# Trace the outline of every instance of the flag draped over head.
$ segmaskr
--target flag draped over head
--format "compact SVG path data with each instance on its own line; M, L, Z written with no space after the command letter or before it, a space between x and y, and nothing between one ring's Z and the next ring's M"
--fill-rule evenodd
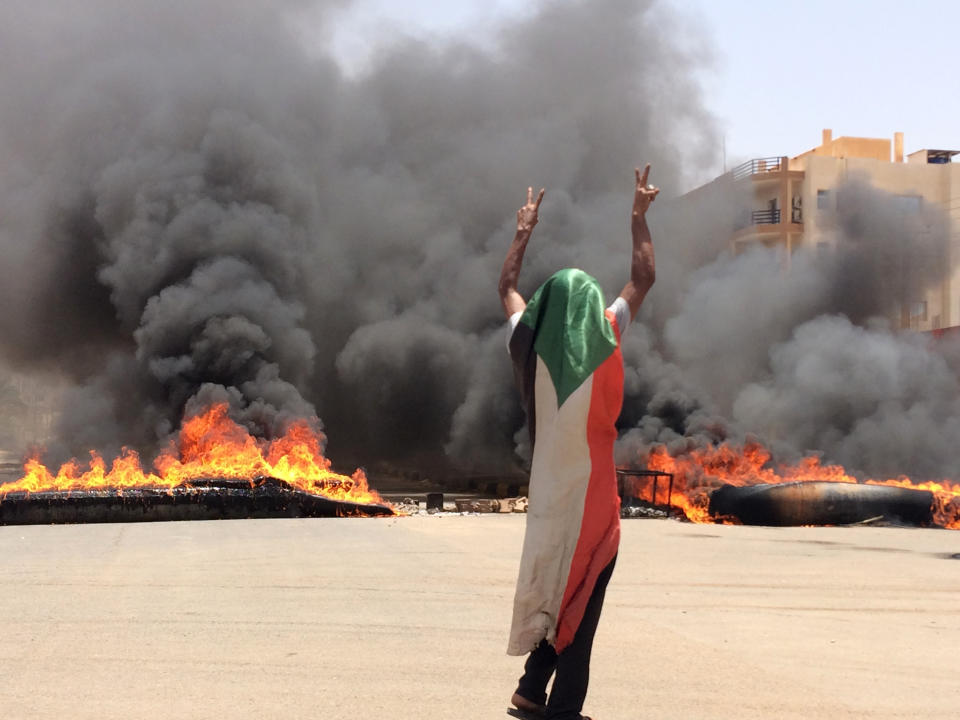
M527 413L533 451L527 523L508 652L519 655L531 651L543 638L553 643L559 653L569 644L578 628L598 575L615 556L619 541L619 509L613 453L616 432L615 423L622 405L623 368L619 345L620 330L611 312L604 310L603 294L596 280L580 270L566 269L556 273L534 293L511 336L510 351L518 384Z
M547 366L556 389L558 407L608 357L616 350L618 342L613 329L604 316L604 301L602 292L596 280L586 273L575 269L565 269L554 274L536 291L519 321L534 333L534 350Z

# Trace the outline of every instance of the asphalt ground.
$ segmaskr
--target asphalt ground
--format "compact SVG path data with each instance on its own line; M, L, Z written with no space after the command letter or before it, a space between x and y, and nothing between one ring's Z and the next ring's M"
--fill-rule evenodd
M523 659L504 655L524 523L523 515L439 516L403 518L221 521L0 528L0 715L4 718L396 718L504 718ZM626 520L619 557L595 643L591 687L584 711L597 719L960 718L960 532L898 528L760 528L692 525L671 520Z

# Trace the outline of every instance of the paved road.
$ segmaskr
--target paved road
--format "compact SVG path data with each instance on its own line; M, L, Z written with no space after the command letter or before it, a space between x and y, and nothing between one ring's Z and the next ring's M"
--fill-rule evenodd
M377 520L278 520L0 528L0 714L4 718L343 718L502 719L522 660L504 655L523 516L435 517ZM596 640L591 691L585 710L599 719L952 718L960 717L960 560L960 532L877 528L777 529L688 525L672 521L625 520L623 544Z

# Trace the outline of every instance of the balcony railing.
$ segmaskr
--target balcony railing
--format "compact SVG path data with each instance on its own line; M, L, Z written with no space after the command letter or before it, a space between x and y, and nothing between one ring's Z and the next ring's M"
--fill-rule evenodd
M755 225L766 224L780 224L781 211L778 209L767 209L765 210L756 210L751 212L751 224Z
M744 213L736 224L736 229L739 230L750 226L761 225L776 225L780 223L781 213L780 209L766 209L764 210L754 210L749 213Z
M758 174L776 172L780 170L784 158L780 157L769 157L749 160L736 167L731 170L734 180L738 180Z

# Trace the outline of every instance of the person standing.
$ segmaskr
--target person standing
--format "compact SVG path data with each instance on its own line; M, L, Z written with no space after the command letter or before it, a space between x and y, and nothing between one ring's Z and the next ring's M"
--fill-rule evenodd
M498 291L510 326L509 349L521 398L525 408L533 453L530 474L527 522L515 596L508 655L529 655L511 703L519 710L553 720L585 720L581 713L587 690L591 650L607 584L615 566L620 534L618 497L613 451L623 392L623 365L619 341L655 280L654 251L645 214L660 190L648 183L650 165L635 171L630 278L614 303L605 309L602 290L595 279L579 269L561 269L540 286L527 303L517 289L520 270L545 192L542 188L535 201L529 187L526 204L517 211L517 232L504 260ZM548 697L547 688L551 675L555 678Z

